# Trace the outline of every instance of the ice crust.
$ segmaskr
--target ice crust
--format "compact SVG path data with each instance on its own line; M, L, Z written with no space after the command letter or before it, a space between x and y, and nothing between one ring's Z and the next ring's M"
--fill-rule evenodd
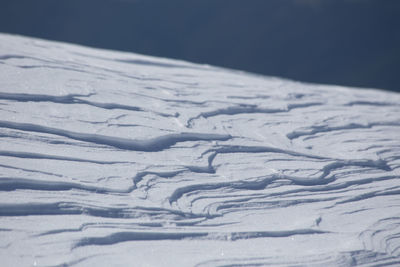
M309 84L185 62L114 51L109 51L4 34L0 35L0 256L3 266L352 266L400 266L400 95L376 90Z

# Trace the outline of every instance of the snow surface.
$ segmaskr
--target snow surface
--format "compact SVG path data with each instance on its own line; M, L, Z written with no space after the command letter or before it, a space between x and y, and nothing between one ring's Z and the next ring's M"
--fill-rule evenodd
M0 34L0 256L1 266L264 266L375 266L400 264L400 95L381 91L308 84L177 61Z

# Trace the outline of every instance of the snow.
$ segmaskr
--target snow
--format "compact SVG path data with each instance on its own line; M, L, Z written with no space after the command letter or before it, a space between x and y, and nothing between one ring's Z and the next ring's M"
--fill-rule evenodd
M3 266L269 266L367 266L400 264L400 95L376 90L309 84L185 62L114 51L109 51L4 34L0 34L0 255Z

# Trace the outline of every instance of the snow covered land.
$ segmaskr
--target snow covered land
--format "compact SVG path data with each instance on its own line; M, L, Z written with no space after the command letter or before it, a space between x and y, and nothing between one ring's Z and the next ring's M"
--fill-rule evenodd
M400 264L400 95L383 91L308 84L184 62L0 34L0 266L315 266L379 266Z

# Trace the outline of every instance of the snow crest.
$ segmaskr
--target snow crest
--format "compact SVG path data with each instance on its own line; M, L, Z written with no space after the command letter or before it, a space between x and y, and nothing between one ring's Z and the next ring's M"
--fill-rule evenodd
M400 254L400 95L381 91L308 84L194 64L127 53L101 50L2 34L0 38L0 236L1 258L5 266L187 266L346 266L399 265Z

